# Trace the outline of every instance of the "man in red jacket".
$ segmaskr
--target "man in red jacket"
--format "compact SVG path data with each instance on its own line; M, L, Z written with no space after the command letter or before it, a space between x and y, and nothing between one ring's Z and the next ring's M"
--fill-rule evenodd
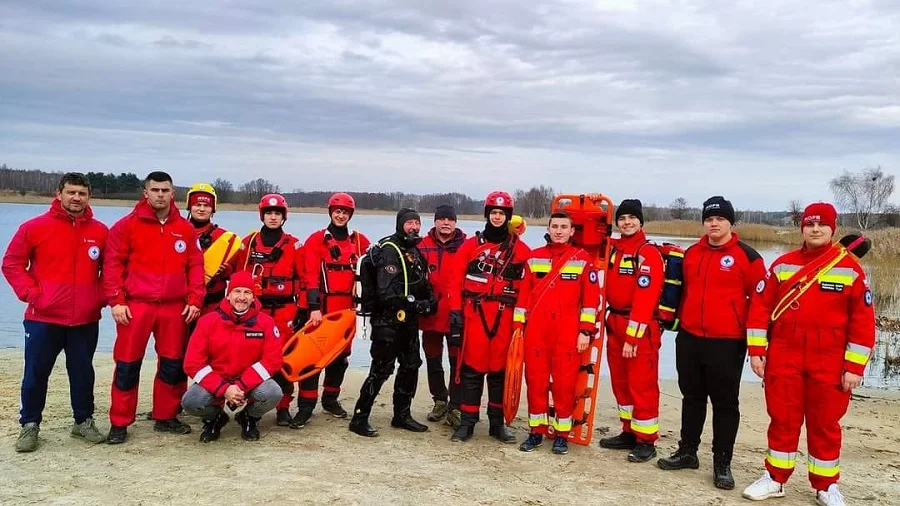
M698 242L687 249L684 256L684 288L679 313L681 330L676 339L676 365L679 387L683 395L681 437L677 451L669 457L658 460L658 467L668 470L699 467L697 452L707 412L707 398L713 403L713 471L715 487L731 490L734 486L730 465L740 420L739 403L739 390L746 353L746 326L750 297L765 274L764 261L755 250L741 241L734 230L735 214L732 204L719 195L704 201L702 215L705 234Z
M107 439L108 444L121 444L127 439L127 427L135 420L141 367L150 334L154 335L159 367L154 381L152 414L155 431L188 434L192 429L176 417L182 396L186 389L186 377L183 370L183 358L188 336L186 327L198 317L206 293L202 255L195 239L193 226L179 213L174 201L174 187L171 177L166 172L154 171L145 180L142 199L135 205L134 210L115 224L110 231L103 267L103 287L117 325L117 334L113 354L116 365L113 379L110 412L111 429Z
M743 497L755 500L784 496L784 485L794 470L801 427L805 419L808 445L807 453L809 481L817 493L817 503L824 506L844 506L844 501L837 485L840 478L841 419L847 411L852 390L859 385L875 342L875 316L872 296L865 273L857 260L850 255L838 259L839 249L831 245L838 216L832 204L812 203L805 210L801 218L802 247L781 256L772 264L765 279L759 282L752 300L747 333L747 343L753 371L764 380L767 409L771 420L768 430L768 449L763 476L744 490ZM793 298L790 290L793 284L809 274L812 286L798 298ZM775 307L781 305L788 307L783 312Z
M460 383L453 381L453 374L456 370L459 346L450 346L448 341L448 355L451 374L449 393L443 368L443 343L445 338L450 339L450 305L449 281L457 252L466 238L466 234L457 228L457 216L454 207L448 204L441 204L434 209L434 226L417 246L428 263L430 274L429 278L436 298L439 302L437 314L419 319L422 333L422 345L425 357L429 389L434 402L433 410L426 416L429 421L436 422L449 415L448 423L455 429L458 425L460 417L459 406ZM456 322L461 329L462 321ZM457 312L455 317L462 319Z
M552 424L555 435L552 452L559 455L568 454L568 435L572 428L577 378L581 364L581 355L587 348L596 331L596 317L600 296L597 273L593 267L591 258L585 251L570 244L574 232L571 219L566 213L558 212L551 215L548 226L549 244L533 251L529 260L515 309L513 329L524 330L525 358L525 376L527 387L530 435L519 447L520 451L529 452L542 445L549 423L549 398L552 392L554 412Z
M186 413L203 418L203 428L199 441L208 443L217 440L229 416L222 410L225 403L234 408L246 406L235 418L241 426L243 440L254 441L260 438L258 423L263 414L275 408L282 395L282 388L271 378L282 366L282 344L280 332L271 317L259 311L259 305L254 299L254 282L249 272L243 271L231 277L227 299L222 301L215 312L201 317L189 343L184 362L184 370L195 382L181 400Z
M643 216L641 200L625 199L615 210L617 225L622 237L613 240L613 252L608 273L607 298L609 313L606 320L607 335L607 359L610 371L610 378L623 430L619 435L601 439L600 447L629 450L628 462L644 462L656 456L655 442L658 438L659 424L659 403L658 366L662 332L656 317L656 313L664 282L664 263L658 248L649 243L643 229Z
M211 185L204 183L196 183L188 190L187 199L187 205L189 212L189 220L193 226L199 247L204 254L217 239L228 231L211 221L216 211L217 203L217 195L215 190ZM223 263L218 272L206 285L206 293L201 310L201 316L216 310L220 302L225 298L228 275L227 263Z
M341 192L332 195L328 202L330 222L326 228L312 233L304 242L303 267L310 322L315 325L320 325L324 314L354 307L353 294L357 262L370 246L370 240L362 233L349 229L349 224L355 209L355 201L349 194ZM337 418L347 418L347 413L338 400L346 370L349 363L350 347L349 343L345 351L325 368L323 391L321 400L323 409ZM299 383L298 411L291 421L290 428L300 428L308 424L317 400L320 374L316 374Z
M24 359L25 365L21 389L20 434L15 447L18 452L32 452L38 447L38 435L47 393L48 380L59 353L65 350L74 420L72 435L96 443L105 439L94 424L94 371L92 362L98 339L98 324L105 301L101 291L100 270L108 232L107 226L94 219L89 203L91 192L89 180L81 173L68 173L61 178L56 195L47 212L22 224L12 238L2 262L3 274L20 300L27 303L24 319L25 339Z

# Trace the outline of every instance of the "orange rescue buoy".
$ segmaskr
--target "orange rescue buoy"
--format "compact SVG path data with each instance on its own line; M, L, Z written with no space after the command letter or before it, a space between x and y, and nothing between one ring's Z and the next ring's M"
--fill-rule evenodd
M510 426L518 411L521 396L524 361L524 336L522 330L516 330L512 336L507 358L507 362L505 372L505 380L503 406L504 419L507 426Z

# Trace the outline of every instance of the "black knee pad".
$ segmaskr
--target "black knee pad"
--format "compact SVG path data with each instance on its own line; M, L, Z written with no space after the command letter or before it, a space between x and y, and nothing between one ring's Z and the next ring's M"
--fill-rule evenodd
M187 381L187 377L183 369L183 359L179 358L178 359L159 357L159 370L157 376L162 382L171 385L177 385Z
M117 361L115 367L114 384L117 389L123 391L129 391L136 388L139 382L142 360L131 362Z

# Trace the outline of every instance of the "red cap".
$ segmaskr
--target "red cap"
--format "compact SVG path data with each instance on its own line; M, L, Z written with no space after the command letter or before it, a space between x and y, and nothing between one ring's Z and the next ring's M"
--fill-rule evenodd
M235 288L241 287L242 288L247 288L251 290L256 294L257 290L256 284L250 272L248 271L241 271L231 275L228 286L229 292Z
M198 203L204 203L208 205L213 208L213 211L215 211L215 200L212 195L204 192L195 192L190 195L188 203L190 207Z
M800 223L801 227L817 222L824 226L829 226L833 231L836 229L837 213L833 205L829 203L821 202L816 202L807 206L804 211Z

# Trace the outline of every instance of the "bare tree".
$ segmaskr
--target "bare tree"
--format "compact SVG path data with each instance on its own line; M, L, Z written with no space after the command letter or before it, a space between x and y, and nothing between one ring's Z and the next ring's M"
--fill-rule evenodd
M858 227L865 230L875 225L888 204L888 200L894 191L894 175L886 176L880 166L875 168L867 168L858 173L851 173L845 170L842 174L830 181L830 187L838 206L848 213L855 215Z
M258 178L258 179L246 182L239 186L239 190L243 195L245 202L250 203L258 202L262 196L271 193L278 193L280 190L278 186L263 178Z
M678 220L685 219L687 214L688 208L688 204L686 199L682 197L677 197L670 205L670 214L672 218Z
M234 187L231 182L223 178L218 178L211 184L217 193L217 197L220 202L230 202L234 194Z
M788 211L788 215L791 221L792 225L796 227L800 225L804 208L801 202L795 199L790 201Z

